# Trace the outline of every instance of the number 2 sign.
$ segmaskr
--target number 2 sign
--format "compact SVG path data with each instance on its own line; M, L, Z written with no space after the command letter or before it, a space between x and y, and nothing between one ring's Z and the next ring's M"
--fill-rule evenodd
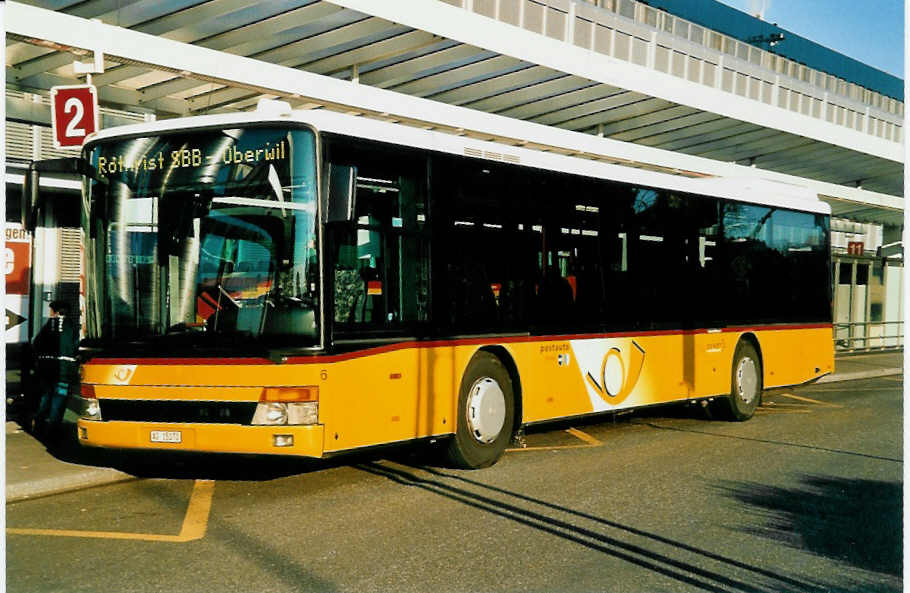
M86 137L99 129L99 114L96 88L91 85L80 85L76 86L57 86L50 89L52 108L52 120L54 144L56 148L77 148L81 147Z

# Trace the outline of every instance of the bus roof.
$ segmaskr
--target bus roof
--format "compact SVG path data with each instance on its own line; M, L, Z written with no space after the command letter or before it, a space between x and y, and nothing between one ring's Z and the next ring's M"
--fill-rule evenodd
M319 131L368 139L382 142L578 175L695 194L711 196L776 207L830 214L831 208L808 188L755 177L731 178L711 177L682 172L677 174L649 169L638 163L616 164L609 156L560 154L551 150L511 144L435 130L369 117L336 112L324 109L285 111L266 108L251 112L197 116L156 121L101 130L87 139L86 144L132 136L142 136L198 128L218 128L269 123L284 125L291 123L309 125Z

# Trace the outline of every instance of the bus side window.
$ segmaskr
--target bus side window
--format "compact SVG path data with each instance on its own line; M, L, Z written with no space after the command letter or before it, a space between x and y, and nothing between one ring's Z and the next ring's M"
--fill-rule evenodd
M357 265L356 252L355 246L348 242L339 243L335 261L334 280L334 322L339 323L363 322L362 308L363 304L364 289Z
M380 146L366 143L332 145L332 160L357 166L357 197L353 225L346 230L336 229L334 236L336 248L334 266L334 319L340 330L403 330L406 326L426 320L428 315L429 279L428 242L424 236L427 217L426 200L426 165L424 160L403 158L401 152L389 153Z
M717 327L723 324L723 310L726 305L722 297L723 275L721 256L723 241L719 217L719 205L716 198L706 197L689 197L690 209L693 213L693 243L694 251L691 255L694 265L691 285L693 289L691 301L691 319L694 327Z

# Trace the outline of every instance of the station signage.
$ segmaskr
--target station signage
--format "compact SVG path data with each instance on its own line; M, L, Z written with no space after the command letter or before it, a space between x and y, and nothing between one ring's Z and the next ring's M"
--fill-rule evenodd
M865 243L861 241L856 242L852 241L849 241L847 251L848 255L863 255L865 246Z
M21 228L8 223L5 232L4 264L5 272L6 294L11 295L27 295L29 291L29 275L31 264L30 260L31 250L31 234Z
M59 149L64 148L80 148L88 135L92 134L100 128L97 91L93 85L76 85L74 86L57 86L50 89L53 136L54 146Z
M7 223L5 229L4 264L6 291L4 306L5 310L4 331L6 343L22 343L28 340L28 326L26 322L28 314L28 303L30 288L31 252L31 234L16 223Z

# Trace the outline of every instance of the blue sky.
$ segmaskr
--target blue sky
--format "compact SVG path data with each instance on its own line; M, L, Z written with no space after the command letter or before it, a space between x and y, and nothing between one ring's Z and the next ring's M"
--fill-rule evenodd
M904 0L719 0L728 5L749 13L764 6L764 19L786 29L867 64L900 77L904 79Z

